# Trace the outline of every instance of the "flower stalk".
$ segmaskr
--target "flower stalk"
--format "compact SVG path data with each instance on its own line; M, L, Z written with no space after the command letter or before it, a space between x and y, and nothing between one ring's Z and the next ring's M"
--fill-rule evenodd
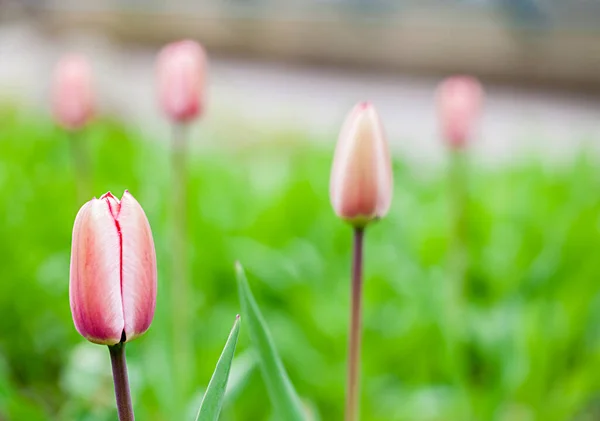
M354 233L353 245L348 357L347 389L345 415L345 421L355 421L359 420L361 339L362 331L363 247L365 227L370 223L384 217L389 210L391 204L393 188L392 166L387 142L379 115L371 102L365 101L357 104L348 115L342 127L335 150L330 181L330 198L333 209L337 216L351 225Z
M85 202L89 196L91 190L90 186L89 165L86 146L83 142L82 130L72 131L67 132L71 157L73 168L75 174L78 203Z
M452 277L455 279L457 291L462 291L466 269L467 257L467 221L466 209L468 196L467 191L468 176L467 173L468 167L466 150L460 149L452 149L449 151L450 159L450 165L448 177L449 183L451 222L451 238L450 251L451 253L450 262Z
M173 205L172 224L172 258L171 303L172 307L174 372L175 382L178 386L179 390L178 396L186 397L188 392L188 374L193 368L193 358L191 358L191 348L189 330L188 298L189 294L188 281L188 264L186 243L187 231L187 166L186 161L187 139L187 126L182 123L175 123L173 127L172 140L172 201Z
M134 421L134 415L129 384L128 374L125 351L125 343L122 342L108 347L110 353L116 402L118 411L119 421Z
M444 330L447 336L448 356L450 366L454 367L454 381L465 391L465 380L467 373L467 361L462 348L465 340L465 308L464 293L468 259L467 238L467 166L467 159L466 150L462 148L453 148L448 152L450 157L448 176L449 183L448 190L450 197L450 244L448 265L449 277L448 281L444 284L446 289L445 300L445 320L447 325Z
M448 173L448 189L450 204L450 246L448 260L449 279L443 283L444 290L444 331L447 350L448 367L452 367L451 374L454 382L461 392L463 401L462 418L474 418L468 399L469 379L469 362L464 348L467 338L468 320L466 316L465 287L468 265L468 217L467 213L468 193L468 153L469 143L473 140L480 117L485 94L480 83L476 78L468 76L453 76L441 81L437 91L437 99L438 117L441 137L448 149L449 164Z
M359 388L362 323L362 297L363 275L363 257L364 227L354 227L352 270L351 300L350 319L349 342L348 370L345 421L355 421L359 419Z
M187 140L187 129L191 123L203 115L205 108L207 58L203 46L192 40L182 40L168 44L160 50L156 61L158 97L160 105L165 115L172 124L172 201L173 205L172 222L172 240L171 294L173 330L172 340L174 361L173 372L174 382L178 387L175 402L181 409L190 392L188 373L194 370L189 330L188 281L188 264L186 244L187 230L186 210L187 204L187 168L186 164Z

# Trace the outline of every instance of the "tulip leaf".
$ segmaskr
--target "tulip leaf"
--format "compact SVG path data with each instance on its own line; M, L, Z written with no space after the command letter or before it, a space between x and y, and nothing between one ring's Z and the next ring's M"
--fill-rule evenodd
M244 271L240 263L236 263L236 270L242 313L248 327L251 342L258 352L259 366L276 414L276 419L291 421L305 421L306 417L300 400L287 374L262 314L251 291Z
M224 395L226 390L231 366L235 351L240 327L240 318L237 316L234 324L224 348L217 364L202 401L196 421L217 421L222 407Z

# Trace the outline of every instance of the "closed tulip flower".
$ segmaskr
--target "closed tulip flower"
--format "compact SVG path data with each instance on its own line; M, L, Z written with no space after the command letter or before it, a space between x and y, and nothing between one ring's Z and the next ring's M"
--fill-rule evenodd
M330 181L330 193L332 206L338 216L356 226L364 226L370 221L385 216L391 204L393 184L391 161L387 142L381 121L375 108L370 102L362 102L355 106L346 119L339 137L335 152Z
M182 123L188 122L202 114L204 110L205 82L206 72L206 55L201 45L194 41L186 40L166 45L159 54L157 61L157 74L160 105L169 118L175 122Z
M70 279L70 305L75 326L79 333L90 341L99 344L113 345L129 341L142 334L148 329L153 318L156 300L157 282L156 257L151 230L144 212L136 199L126 190L120 201L109 192L98 199L94 198L83 206L76 217L73 230Z
M94 105L94 96L91 66L85 57L78 55L69 55L62 58L55 67L52 89L52 105L54 117L58 124L67 129L72 130L78 129L84 126L92 116Z
M472 136L479 119L483 98L483 90L478 80L469 76L454 76L446 79L440 84L437 93L438 112L441 132L444 139L452 148L460 148L465 146Z

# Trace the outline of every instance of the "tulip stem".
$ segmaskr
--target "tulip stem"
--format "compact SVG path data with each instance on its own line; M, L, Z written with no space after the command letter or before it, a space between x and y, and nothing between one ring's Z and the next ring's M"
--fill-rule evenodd
M448 353L448 363L451 368L454 383L459 389L462 395L465 418L472 418L468 396L469 385L468 381L469 363L465 353L465 346L467 342L465 325L467 326L466 312L465 287L468 264L467 219L468 180L467 173L468 167L466 150L460 148L450 149L449 185L451 221L449 264L449 280L443 284L446 290L444 300L446 309L444 314L445 322L444 330L446 337Z
M452 225L451 230L451 267L458 294L462 295L463 291L467 266L467 220L466 216L467 194L467 156L463 149L451 150L450 163L449 187L451 198Z
M173 205L172 222L172 265L171 295L173 331L173 370L179 410L188 397L189 389L189 373L194 371L189 332L188 277L187 240L187 167L186 163L187 139L187 126L182 124L174 124L172 138L172 201Z
M114 386L119 419L119 421L134 421L134 415L131 398L125 352L125 343L120 343L113 346L109 346L109 350L111 358Z
M89 200L89 193L90 189L89 182L89 172L86 149L82 137L82 130L69 132L69 145L71 153L71 157L77 185L77 197L79 203L83 203Z
M361 337L362 304L363 266L363 251L364 227L354 227L352 267L351 309L350 314L349 347L348 366L347 389L345 421L357 421L359 412L359 380Z

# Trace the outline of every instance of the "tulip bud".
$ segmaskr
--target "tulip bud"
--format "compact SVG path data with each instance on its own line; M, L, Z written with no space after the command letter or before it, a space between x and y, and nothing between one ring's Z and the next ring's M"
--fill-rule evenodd
M89 63L85 57L77 55L69 55L62 58L56 66L54 73L52 92L52 100L53 114L58 124L67 129L73 130L78 129L85 125L91 117L93 113L93 99L92 72Z
M205 84L206 72L206 55L201 45L194 41L185 40L170 44L164 47L158 55L157 64L158 86L160 104L167 116L176 122L182 123L190 121L203 113L204 109Z
M478 119L483 99L483 91L481 86L477 79L467 76L454 76L446 79L440 84L437 94L438 112L442 135L444 139L451 147L456 148L464 147L472 135Z
M142 334L149 328L154 315L157 286L157 275L155 251L151 230L143 209L130 193L126 190L120 202L109 191L99 199L94 198L83 206L75 219L72 242L70 285L70 304L75 327L82 336L95 343L110 345L129 341Z
M330 181L330 195L333 208L338 216L356 226L364 226L371 220L383 217L388 211L391 203L393 184L391 162L387 142L381 121L374 106L368 102L362 102L355 106L347 118L341 130L335 152Z

